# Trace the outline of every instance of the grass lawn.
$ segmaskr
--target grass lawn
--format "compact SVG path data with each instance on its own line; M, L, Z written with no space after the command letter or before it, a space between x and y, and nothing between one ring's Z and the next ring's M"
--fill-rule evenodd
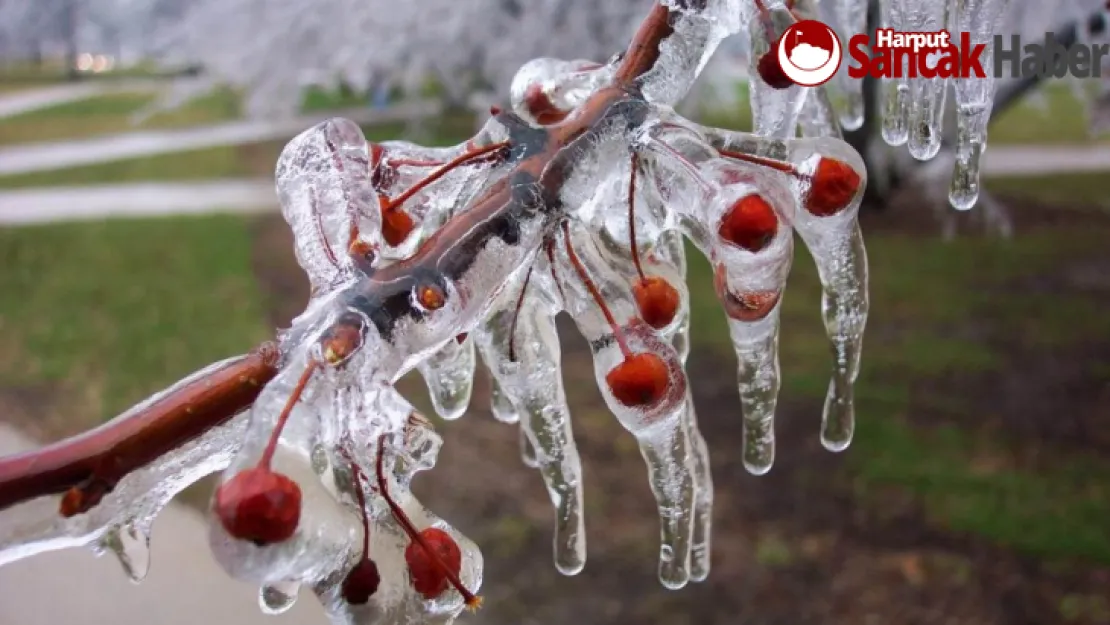
M162 220L125 220L0 230L0 290L6 294L0 304L0 388L49 387L65 424L62 431L85 427L124 408L142 396L207 363L239 353L269 337L259 291L251 275L248 221L238 216L213 216Z

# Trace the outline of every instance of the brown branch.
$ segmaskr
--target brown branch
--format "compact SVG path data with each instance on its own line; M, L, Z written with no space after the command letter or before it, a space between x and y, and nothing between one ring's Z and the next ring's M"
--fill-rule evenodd
M614 77L614 82L621 86L627 86L651 69L657 61L660 55L659 44L673 33L669 9L657 1L648 15L641 24L627 49Z
M219 368L170 392L138 410L85 433L36 450L0 459L0 509L41 496L64 493L60 513L67 517L88 511L125 476L229 419L252 404L264 384L276 375L279 357L276 345L268 342L249 354L232 359Z

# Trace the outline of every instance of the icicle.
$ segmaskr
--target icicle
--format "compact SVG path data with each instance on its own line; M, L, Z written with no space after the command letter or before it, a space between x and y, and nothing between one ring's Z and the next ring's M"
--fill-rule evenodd
M949 79L942 77L934 77L930 78L920 76L908 78L909 100L909 108L907 121L909 130L908 145L910 155L919 160L927 160L933 158L940 151L947 90ZM906 12L905 28L910 32L935 32L945 29L948 2L936 1L916 4L914 10Z
M987 128L992 108L995 86L993 77L988 71L985 77L969 77L956 80L954 84L957 109L956 161L948 198L953 207L959 210L969 210L975 205L979 194L980 161L986 148ZM1009 0L952 0L957 5L949 16L949 30L952 34L968 32L971 45L983 44L986 48L980 58L984 68L993 67L993 38Z
M776 63L774 45L785 30L795 22L791 13L780 6L768 10L765 15L757 15L749 24L751 51L749 62L749 76L750 101L753 118L753 131L759 135L779 139L786 139L794 137L799 114L808 90L792 83L788 86L767 84L764 80L760 65L769 63L765 59L770 59Z
M903 59L901 77L880 79L882 119L882 137L890 146L901 146L909 140L909 121L910 95L908 79L908 59ZM916 2L912 0L881 0L881 28L905 32Z
M649 471L649 481L657 500L661 524L659 575L662 585L674 589L683 587L690 580L690 556L693 527L694 481L689 465L690 441L683 419L687 382L681 363L670 344L660 339L651 327L642 322L622 326L616 337L603 311L610 309L611 319L635 319L632 298L625 283L600 255L593 240L580 229L574 229L578 235L568 242L564 233L561 246L565 266L577 269L561 272L568 308L580 331L590 342L594 357L595 374L607 404L623 426L637 438ZM643 400L643 394L621 399L610 383L624 381L622 366L629 367L629 383L645 383L632 372L639 368L628 357L642 353L651 376L660 375L665 377L650 380L660 395L647 405L626 405L628 399ZM587 284L592 284L602 298L599 302Z
M556 510L556 526L554 540L554 559L556 567L565 575L576 575L585 565L586 551L582 499L581 464L573 437L569 412L563 387L559 347L552 312L534 297L529 298L524 288L534 288L535 268L528 279L508 290L512 297L506 297L501 311L494 314L486 325L473 333L483 358L497 382L501 395L506 402L519 407L522 457L526 465L533 463L541 472Z
M454 420L464 415L470 402L476 362L473 343L467 336L460 340L450 341L435 354L422 362L418 367L426 382L434 409L439 416L446 420Z
M836 107L839 113L839 122L844 129L849 131L856 130L862 127L865 121L864 116L864 107L863 80L849 79L837 81L837 85L844 91L845 100L842 105ZM833 8L842 32L847 37L867 31L868 0L835 0ZM847 48L847 41L842 41L842 47ZM846 72L842 69L840 75L846 77Z

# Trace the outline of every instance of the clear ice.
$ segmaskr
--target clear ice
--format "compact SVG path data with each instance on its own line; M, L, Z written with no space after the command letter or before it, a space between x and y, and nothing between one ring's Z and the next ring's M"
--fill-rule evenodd
M849 444L854 426L853 391L867 311L867 261L856 213L867 182L862 160L840 137L839 123L856 115L854 94L838 112L825 88L776 90L754 79L755 133L703 127L673 111L723 38L746 29L761 51L796 18L779 2L765 16L749 0L665 0L671 28L650 68L629 92L609 88L621 78L622 56L606 61L538 59L523 66L511 84L511 111L495 113L476 136L460 145L430 148L403 141L367 142L356 123L335 118L307 130L287 144L276 166L276 191L313 293L306 310L279 336L280 367L245 411L150 464L133 470L85 514L62 518L55 498L39 497L15 506L30 524L0 523L0 563L74 545L115 553L131 579L140 580L147 570L150 521L178 492L209 473L223 471L210 525L209 547L228 575L259 585L259 608L270 614L288 610L301 587L312 589L335 623L448 623L473 604L482 581L482 555L476 545L412 497L413 474L433 468L442 439L393 384L413 369L423 376L437 416L459 420L469 408L478 360L491 373L493 416L519 428L521 462L540 471L554 508L553 558L558 571L573 576L587 565L582 472L563 375L555 316L566 311L589 342L598 385L611 413L640 447L660 520L659 580L673 590L709 577L713 491L707 443L700 432L685 365L691 348L690 294L685 284L687 239L709 259L736 355L743 463L755 475L770 471L775 457L774 418L779 389L780 308L798 234L816 261L824 291L821 307L834 364L819 436L827 448L840 451ZM279 539L246 539L224 499L251 474L284 475L296 488L299 516ZM412 559L426 553L414 534L453 543L458 562ZM368 559L379 574L365 601L356 601L352 583ZM25 457L0 459L0 489L29 466ZM836 0L838 15L849 23L859 21L860 0ZM549 154L560 127L586 124ZM148 404L141 404L114 423L134 422ZM211 374L210 367L168 391Z

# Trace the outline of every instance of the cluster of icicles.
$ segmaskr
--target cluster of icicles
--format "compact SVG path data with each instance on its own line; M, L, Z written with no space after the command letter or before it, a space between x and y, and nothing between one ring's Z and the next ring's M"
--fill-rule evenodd
M960 41L959 33L968 33L971 45L986 44L981 60L987 76L952 79L937 77L909 77L908 65L901 78L880 78L882 127L881 137L891 146L906 146L915 160L926 161L934 158L941 150L948 90L953 90L956 108L955 162L948 195L951 206L960 210L969 210L976 204L980 190L980 164L986 147L988 126L995 92L995 79L991 73L993 54L993 37L1004 23L1010 0L880 0L880 27L900 32L932 32L947 30L956 44ZM839 73L829 85L840 125L847 130L856 130L864 124L863 81L847 77L848 60L845 40L845 58ZM833 9L824 11L843 36L866 32L868 0L824 0ZM816 0L798 0L792 9L799 18L816 19L819 14ZM765 30L752 29L753 60L770 45ZM775 127L775 136L786 136L793 131L788 119L783 124L769 119L769 127ZM804 97L802 88L793 87L785 97L795 109ZM757 118L762 115L753 95L753 110ZM753 62L753 75L760 73Z
M438 416L454 420L467 412L478 355L491 373L493 415L520 428L524 460L542 473L555 507L554 561L561 572L577 574L586 560L581 469L562 381L554 315L566 311L591 344L598 386L615 417L640 444L661 519L659 578L673 589L708 576L712 488L706 444L699 432L685 371L690 329L684 237L709 258L737 357L746 467L758 475L770 470L774 457L773 419L779 387L779 310L797 233L815 258L824 291L821 308L833 355L833 373L822 417L821 440L830 451L847 448L854 428L853 394L867 309L867 262L856 213L867 181L861 158L840 137L825 90L755 88L756 134L702 127L672 111L721 39L748 21L780 24L793 17L783 6L765 10L744 0L711 0L692 10L675 0L673 32L659 47L659 58L631 92L611 89L622 58L603 64L540 59L523 66L512 86L512 113L496 111L481 132L458 147L430 148L399 141L370 144L353 122L332 119L289 142L276 166L277 189L284 216L295 234L297 259L314 287L306 310L279 339L281 369L246 412L127 476L86 513L59 518L56 502L30 501L14 517L0 516L0 563L63 547L85 545L116 553L133 579L142 579L149 564L147 547L153 516L176 494L208 473L224 470L212 504L210 544L216 559L232 577L259 583L264 610L288 609L301 586L313 588L335 623L449 623L466 607L477 607L483 566L477 546L422 506L408 489L414 473L434 466L441 439L392 384L414 367L424 376ZM539 178L559 168L558 197L547 197L526 177L529 159L543 157L545 126L596 115L587 130L570 137ZM495 208L480 200L501 189L512 202ZM179 388L227 364L219 363L179 383Z

